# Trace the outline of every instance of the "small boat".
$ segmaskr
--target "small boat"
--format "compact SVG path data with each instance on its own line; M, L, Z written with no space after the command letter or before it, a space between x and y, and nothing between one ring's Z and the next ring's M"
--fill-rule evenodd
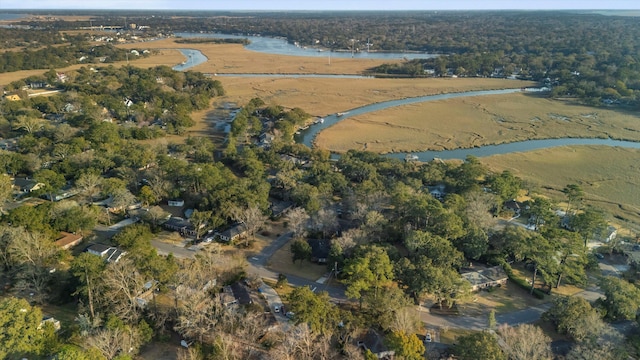
M317 119L316 123L319 124L317 123L322 124L324 122L324 118L321 118Z
M414 161L418 161L419 159L420 158L416 155L411 154L407 154L405 157L405 161L407 162Z
M349 113L347 112L339 112L335 115L339 117L340 117L345 115Z

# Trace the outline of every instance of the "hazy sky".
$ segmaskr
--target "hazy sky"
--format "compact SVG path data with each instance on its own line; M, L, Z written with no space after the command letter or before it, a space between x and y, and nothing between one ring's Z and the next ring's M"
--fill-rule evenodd
M77 0L0 0L0 9L176 9L217 10L440 10L489 9L640 9L640 1L636 0L317 0L313 1L305 0L174 0L105 0L99 1Z

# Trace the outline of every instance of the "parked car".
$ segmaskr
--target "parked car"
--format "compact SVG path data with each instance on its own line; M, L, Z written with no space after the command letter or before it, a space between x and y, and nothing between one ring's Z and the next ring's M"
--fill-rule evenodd
M599 259L604 259L604 255L600 253L595 253L595 256Z
M275 313L279 313L280 311L280 306L276 305L275 307L274 305L274 311Z
M427 333L425 337L425 343L429 343L432 342L432 338L430 333Z

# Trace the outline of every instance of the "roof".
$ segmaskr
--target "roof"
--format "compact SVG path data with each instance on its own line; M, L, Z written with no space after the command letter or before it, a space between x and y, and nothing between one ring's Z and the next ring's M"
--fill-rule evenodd
M238 282L237 282L230 285L234 296L238 301L238 303L242 305L251 304L252 302L250 295L248 291L243 285Z
M92 252L99 253L103 253L109 249L110 247L106 245L102 244L94 244L90 246L85 250Z
M163 225L165 226L179 228L186 228L190 229L194 227L193 226L190 221L184 219L180 217L170 217Z
M22 178L14 178L13 181L14 185L19 187L22 188L31 188L37 185L39 183L38 182L32 179Z
M310 246L312 250L312 257L317 259L322 258L326 259L329 255L330 249L330 241L323 239L309 239L307 241Z
M61 238L56 241L55 242L56 245L60 247L65 248L72 246L82 241L83 237L80 235L65 232L61 232L59 233L63 236Z
M247 231L246 226L243 224L236 224L225 230L220 233L220 236L231 239L242 234Z
M461 274L462 277L471 283L472 286L475 286L493 282L507 279L508 277L504 270L501 266L495 266L493 267L478 271L465 273Z

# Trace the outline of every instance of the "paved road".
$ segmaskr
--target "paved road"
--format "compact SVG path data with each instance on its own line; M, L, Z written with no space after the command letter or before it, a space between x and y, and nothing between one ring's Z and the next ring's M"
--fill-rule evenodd
M446 316L431 314L425 307L421 306L418 309L421 319L428 327L441 328L459 328L475 330L482 330L487 328L488 322L487 316ZM503 324L514 326L527 323L532 323L538 320L544 312L551 308L551 302L538 306L503 314L496 314L496 321L498 325Z
M267 278L277 280L278 274L266 268L266 263L277 251L288 243L292 236L291 232L281 235L262 249L260 253L248 258L249 265L248 272L262 278ZM318 291L324 291L328 292L331 298L340 301L348 300L344 294L344 287L332 286L317 283L317 282L299 277L293 274L284 274L287 278L288 283L297 286L307 286Z

